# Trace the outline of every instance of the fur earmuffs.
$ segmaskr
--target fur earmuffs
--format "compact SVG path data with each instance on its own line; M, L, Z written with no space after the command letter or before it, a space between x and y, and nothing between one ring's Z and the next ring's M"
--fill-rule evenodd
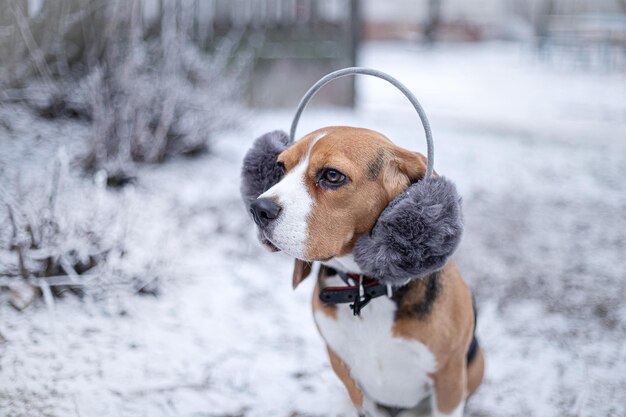
M282 178L283 172L281 168L277 165L277 156L288 147L290 143L288 135L283 131L277 130L265 134L255 140L251 148L244 157L241 178L241 185L240 189L242 197L247 209L254 200L274 185Z
M442 177L433 177L415 183L397 197L383 210L371 232L359 238L353 250L355 261L363 271L387 284L400 286L413 279L419 279L442 268L460 243L463 229L462 221L461 200L453 183Z

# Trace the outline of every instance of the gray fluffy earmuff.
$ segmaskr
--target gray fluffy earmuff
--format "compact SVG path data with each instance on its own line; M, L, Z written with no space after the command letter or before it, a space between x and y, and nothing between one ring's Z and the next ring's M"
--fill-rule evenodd
M280 153L288 147L290 143L288 135L283 131L277 130L265 134L255 140L251 148L244 157L241 178L241 184L240 191L247 210L253 201L279 181L283 175L283 171L277 164L277 158Z
M425 177L413 184L390 203L383 211L371 231L358 239L353 252L355 261L365 273L393 286L400 286L414 279L419 279L442 268L459 245L463 229L461 200L453 183L443 177L433 176L434 152L429 122L420 104L408 89L393 77L379 71L363 68L347 68L328 74L312 86L300 102L291 126L290 135L280 131L274 131L257 138L245 157L242 172L241 194L247 208L260 195L280 180L283 174L282 169L276 164L278 155L294 141L295 132L300 115L313 95L323 86L334 79L348 75L363 74L383 79L400 89L413 105L422 121L428 145L428 156Z
M290 143L289 138L284 131L276 130L265 134L255 140L252 146L245 155L242 168L240 190L246 209L249 210L251 203L275 184L279 182L283 175L283 170L277 164L277 158L280 153L288 147ZM257 230L257 236L262 244L272 247L259 230Z
M383 210L371 232L359 238L353 250L355 261L363 271L387 284L400 286L413 279L419 279L442 268L460 243L463 229L461 205L461 200L453 183L443 177L431 177L430 179L417 181L397 197Z

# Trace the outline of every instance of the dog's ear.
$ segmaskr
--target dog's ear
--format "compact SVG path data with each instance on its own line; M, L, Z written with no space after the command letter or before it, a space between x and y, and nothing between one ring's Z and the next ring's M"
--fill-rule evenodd
M393 151L393 155L384 172L384 185L387 190L390 201L406 189L412 184L424 178L426 172L427 162L427 158L419 152L412 152L398 147Z
M424 178L427 166L427 159L422 153L409 151L405 149L400 148L396 150L397 160L399 164L400 170L402 172L409 178L410 183L414 183Z
M296 258L295 260L294 267L292 283L294 289L306 278L308 277L311 272L312 268L312 263L301 260Z

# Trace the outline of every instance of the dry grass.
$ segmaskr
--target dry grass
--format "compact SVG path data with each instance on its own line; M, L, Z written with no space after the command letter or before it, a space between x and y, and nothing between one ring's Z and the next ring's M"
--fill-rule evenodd
M0 210L0 288L9 289L9 300L15 308L21 310L29 306L41 294L48 305L52 305L54 297L68 292L81 295L86 284L98 281L104 264L111 253L118 255L123 252L123 239L115 226L118 222L118 214L113 209L98 205L97 189L77 186L77 179L68 178L67 162L56 160L49 177L23 183L18 175L11 181L3 183L0 194L3 205ZM87 201L92 201L91 207L80 207Z

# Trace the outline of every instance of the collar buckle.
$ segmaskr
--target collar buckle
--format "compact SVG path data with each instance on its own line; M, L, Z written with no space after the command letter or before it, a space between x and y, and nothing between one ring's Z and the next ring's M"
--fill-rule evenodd
M334 304L351 303L349 305L355 316L359 316L363 308L374 298L386 295L391 296L393 292L390 286L382 283L377 279L370 277L349 273L348 274L338 271L337 272L346 285L345 287L327 287L320 289L319 298L323 303Z
M364 296L360 296L349 306L352 310L354 316L360 316L361 311L363 307L364 307L371 301L372 297L368 295L362 295Z
M360 316L361 309L367 305L371 301L372 297L366 294L364 289L363 282L363 276L362 273L359 277L359 282L358 286L359 290L358 296L353 303L349 305L352 310L354 316Z

